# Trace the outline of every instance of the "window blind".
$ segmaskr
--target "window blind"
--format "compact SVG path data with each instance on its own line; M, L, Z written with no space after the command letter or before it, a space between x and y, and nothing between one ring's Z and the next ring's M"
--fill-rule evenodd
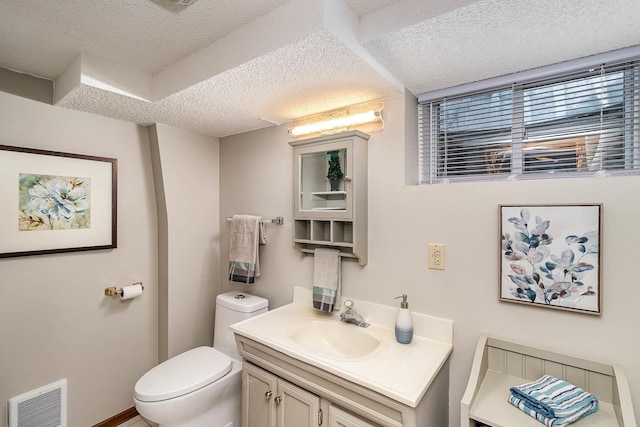
M598 174L637 173L640 169L639 125L640 107L640 62L635 59L613 62L515 83L467 93L459 93L421 101L419 106L420 138L420 183L473 180L534 178L566 176L592 176Z

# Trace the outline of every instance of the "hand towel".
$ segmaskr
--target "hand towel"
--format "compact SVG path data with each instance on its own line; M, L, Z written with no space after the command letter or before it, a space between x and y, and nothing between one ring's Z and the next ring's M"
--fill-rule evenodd
M256 277L260 277L259 258L259 244L266 241L264 234L264 224L261 223L261 218L257 216L247 215L233 215L231 222L229 262L229 281L246 283L250 284L254 283Z
M564 427L598 410L598 399L593 395L572 384L549 375L544 375L538 380L510 388L510 395L506 398L510 403L537 420L550 427Z
M315 248L314 253L313 299L313 307L326 312L333 312L335 305L339 303L339 292L341 271L340 252L334 249L320 248Z

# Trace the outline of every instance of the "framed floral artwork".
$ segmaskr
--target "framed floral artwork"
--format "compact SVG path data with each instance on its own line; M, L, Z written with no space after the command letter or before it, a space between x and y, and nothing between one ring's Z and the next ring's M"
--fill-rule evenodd
M500 271L499 300L597 315L601 314L601 244L602 204L573 204L569 205L500 205Z
M4 202L0 206L0 258L113 248L117 248L117 159L0 145L0 196Z

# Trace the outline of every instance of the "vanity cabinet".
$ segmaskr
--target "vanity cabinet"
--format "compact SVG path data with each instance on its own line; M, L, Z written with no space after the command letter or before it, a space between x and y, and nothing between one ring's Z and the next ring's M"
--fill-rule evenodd
M328 419L328 427L375 427L375 425L361 419L349 413L334 405L330 405L328 410L329 414Z
M320 398L315 395L249 363L244 363L242 377L243 388L242 424L247 427L308 427L317 426L320 415Z
M295 248L305 253L312 253L315 248L328 247L340 250L343 256L356 258L362 266L367 263L367 205L368 201L367 178L367 145L369 136L359 131L354 131L336 135L326 136L290 142L293 149L293 169L294 183L293 187L294 217L293 243ZM327 176L330 165L338 164L344 176L333 189Z
M343 427L375 427L375 425L367 422L334 405L330 402L269 372L250 363L244 361L242 379L243 384L242 423L244 427L312 427L316 426Z
M388 427L410 427L439 426L448 424L448 407L449 369L447 361L435 376L420 400L415 406L409 406L379 392L329 372L313 364L302 361L254 340L236 333L239 352L243 359L243 427L298 427L302 426L361 427L383 426ZM319 405L320 414L316 409Z

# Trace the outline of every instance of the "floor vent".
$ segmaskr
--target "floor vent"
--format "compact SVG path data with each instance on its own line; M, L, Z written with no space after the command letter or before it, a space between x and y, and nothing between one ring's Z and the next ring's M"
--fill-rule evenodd
M22 394L9 399L8 404L8 427L67 427L67 415L66 411L67 393L67 381L64 379Z

